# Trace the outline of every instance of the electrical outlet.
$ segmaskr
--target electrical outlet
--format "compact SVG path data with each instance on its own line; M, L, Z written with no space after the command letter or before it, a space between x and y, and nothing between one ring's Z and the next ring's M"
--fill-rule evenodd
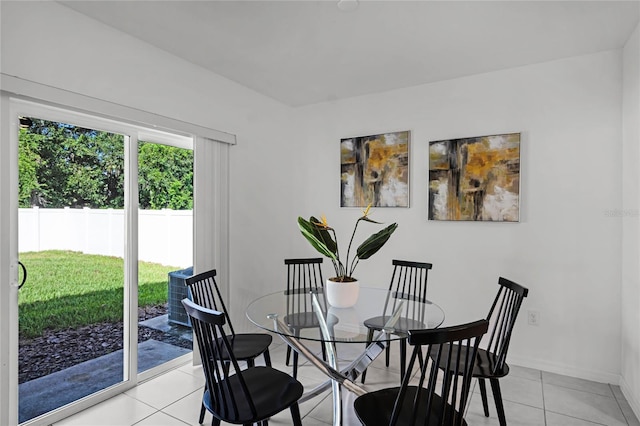
M531 325L538 326L539 324L539 312L537 311L529 310L528 313L528 324Z

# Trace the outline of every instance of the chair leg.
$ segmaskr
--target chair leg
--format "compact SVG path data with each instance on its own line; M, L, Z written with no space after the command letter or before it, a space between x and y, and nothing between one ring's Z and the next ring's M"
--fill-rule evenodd
M404 338L399 340L400 348L400 364L401 370L400 372L401 384L404 378L406 366L406 338L405 340Z
M299 352L295 351L293 353L293 372L292 377L296 379L297 379L298 363L298 353Z
M390 363L390 339L387 339L387 345L385 355L385 361L386 367L389 367Z
M204 402L204 394L206 394L207 386L205 385L203 397L203 401L201 405L201 409L199 419L199 424L203 424L204 419L206 411L206 408ZM216 419L214 416L213 420L215 421Z
M371 344L373 337L374 330L372 329L368 329L367 339L366 348ZM361 383L364 384L367 370L366 369L362 372L361 379Z
M292 377L297 379L298 363L298 352L294 350L293 353L293 372ZM294 329L294 334L295 338L299 338L300 330L296 329L295 331Z
M487 395L485 379L481 378L478 378L478 382L480 390L482 401L484 412L485 417L489 417L489 413Z
M265 365L271 367L272 365L269 351L267 348L263 354L263 356L265 361ZM290 349L289 345L288 348Z
M254 367L255 365L255 358L249 358L251 359L247 359L247 367L250 368Z
M292 350L291 346L288 346L287 348L286 361L286 365L288 366L290 365L290 361ZM299 336L299 330L295 329L294 330L294 336L297 337ZM295 355L295 350L294 353Z
M418 355L419 365L421 369L424 368L424 358L422 350L421 349L418 353Z
M301 418L298 404L297 402L292 405L291 405L290 409L294 426L302 426Z
M327 361L327 354L326 349L324 344L325 343L321 344L321 348L322 358L324 361Z
M499 379L490 379L490 382L493 393L497 411L500 426L506 426L506 421L503 404L499 383Z
M204 403L201 405L201 409L198 423L201 424L203 424L204 419L206 411L206 409ZM214 418L214 422L216 420L215 416ZM212 424L213 426L213 423Z

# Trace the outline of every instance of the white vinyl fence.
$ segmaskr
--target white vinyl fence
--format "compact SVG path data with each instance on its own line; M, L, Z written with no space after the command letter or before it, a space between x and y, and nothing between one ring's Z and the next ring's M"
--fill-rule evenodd
M112 209L73 209L69 208L59 209L35 208L19 209L19 252L54 250L68 250L86 253L120 257L124 257L124 211ZM192 210L139 210L139 233L138 240L139 260L185 268L193 265Z

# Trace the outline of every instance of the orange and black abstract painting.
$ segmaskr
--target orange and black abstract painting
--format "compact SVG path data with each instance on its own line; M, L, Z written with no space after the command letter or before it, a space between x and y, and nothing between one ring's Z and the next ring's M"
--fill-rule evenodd
M428 216L429 220L519 222L520 172L520 133L494 135L429 142L429 203Z
M409 207L409 147L410 131L404 131L391 133L341 139L341 207L365 207L370 204L374 207Z

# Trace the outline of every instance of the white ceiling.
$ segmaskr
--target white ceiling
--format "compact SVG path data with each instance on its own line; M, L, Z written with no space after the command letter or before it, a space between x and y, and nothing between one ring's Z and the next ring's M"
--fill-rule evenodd
M640 1L385 1L361 0L354 11L341 11L337 1L152 1L60 1L70 8L288 105L297 106L367 94L622 47L638 23L640 14Z

